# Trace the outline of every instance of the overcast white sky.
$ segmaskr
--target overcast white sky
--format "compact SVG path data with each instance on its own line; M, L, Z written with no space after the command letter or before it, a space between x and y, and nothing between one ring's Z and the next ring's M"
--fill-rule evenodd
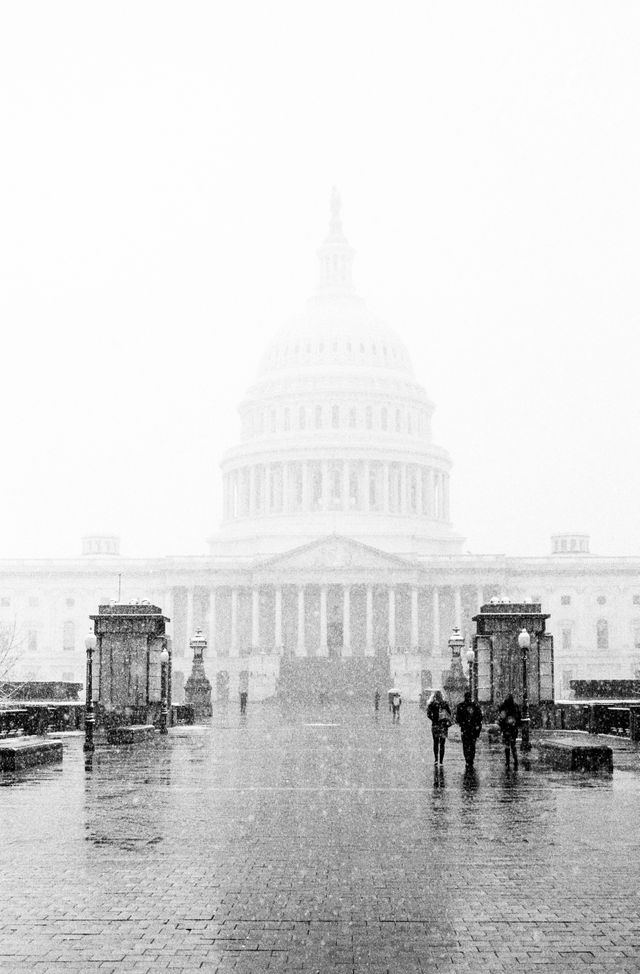
M106 529L121 533L124 554L201 553L220 516L219 456L238 436L236 407L256 369L263 345L316 287L316 249L326 232L331 184L341 189L345 230L356 251L357 290L401 333L413 356L416 373L436 403L434 437L453 455L452 516L472 551L545 554L552 530L587 529L597 553L640 554L639 349L640 5L615 2L347 3L77 2L5 3L0 20L0 313L2 322L0 556L79 554L81 534Z

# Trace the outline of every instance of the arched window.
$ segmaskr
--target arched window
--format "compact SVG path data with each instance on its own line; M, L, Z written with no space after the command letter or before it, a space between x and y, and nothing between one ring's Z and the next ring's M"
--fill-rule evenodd
M75 624L73 620L68 620L63 623L63 651L70 652L75 651Z
M608 650L609 645L608 621L604 619L598 620L596 625L597 649L602 650Z

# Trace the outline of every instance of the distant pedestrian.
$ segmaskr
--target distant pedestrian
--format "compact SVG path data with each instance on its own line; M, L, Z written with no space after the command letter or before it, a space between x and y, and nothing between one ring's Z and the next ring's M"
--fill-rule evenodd
M400 709L402 701L400 693L396 691L392 696L391 700L392 708L392 720L394 721L399 720L400 713Z
M246 710L248 695L248 691L243 689L240 693L240 714L246 714Z
M471 692L466 691L463 700L456 709L456 721L460 727L463 752L467 769L472 769L474 764L476 745L476 741L480 734L482 725L482 712L478 704L472 700Z
M379 711L380 696L380 692L379 689L375 689L374 700L374 709L376 713Z
M516 744L518 734L518 730L521 724L521 715L520 708L515 702L512 694L508 694L500 708L497 722L501 730L503 742L505 749L505 762L508 767L510 764L510 757L512 754L514 767L517 767L518 763Z
M432 695L427 706L427 717L432 721L432 727L433 747L435 762L442 765L444 757L446 740L448 736L448 729L452 722L451 711L450 707L446 700L444 699L440 690L436 690Z

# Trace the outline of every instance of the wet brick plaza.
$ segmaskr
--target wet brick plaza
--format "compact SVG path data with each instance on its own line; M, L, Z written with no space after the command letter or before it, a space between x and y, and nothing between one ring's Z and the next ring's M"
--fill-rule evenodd
M398 725L384 709L377 717L325 709L314 713L283 713L275 706L250 706L245 719L234 709L215 712L211 726L173 729L168 737L120 751L100 747L86 769L80 736L65 737L64 763L4 776L0 792L1 856L0 971L5 972L239 972L359 972L470 971L640 971L639 847L640 770L635 753L616 753L613 777L593 778L543 770L537 763L506 772L500 746L480 743L475 776L465 775L459 741L449 741L443 773L434 770L428 721L417 707L406 706Z

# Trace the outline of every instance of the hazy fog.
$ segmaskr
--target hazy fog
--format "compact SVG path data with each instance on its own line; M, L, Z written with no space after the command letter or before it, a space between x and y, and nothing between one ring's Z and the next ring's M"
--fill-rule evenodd
M67 3L5 4L0 21L0 313L2 322L0 556L77 554L82 533L105 529L121 533L124 554L200 553L220 517L219 457L238 437L236 405L253 378L264 342L316 287L316 248L326 233L330 187L340 186L345 231L355 249L357 290L400 332L413 355L416 373L436 403L435 437L453 455L452 517L473 552L546 553L554 529L587 529L596 553L640 554L638 420L640 161L640 7L629 2L441 3Z

